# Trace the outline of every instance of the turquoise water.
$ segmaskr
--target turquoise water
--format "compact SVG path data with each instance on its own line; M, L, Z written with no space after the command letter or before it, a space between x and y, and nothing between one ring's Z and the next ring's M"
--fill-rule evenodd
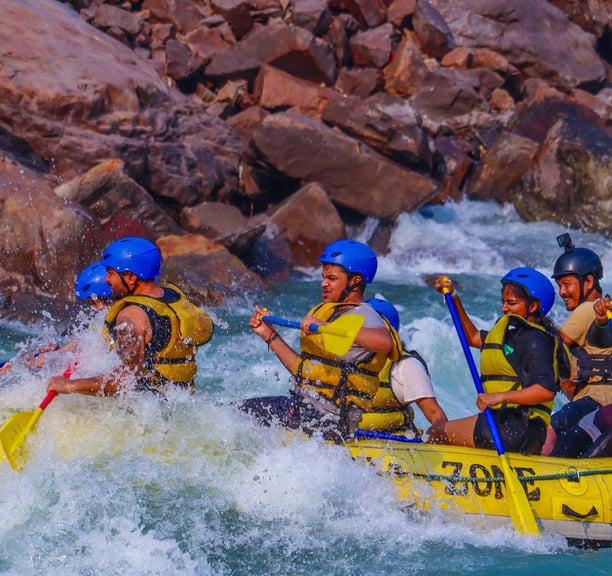
M250 396L287 393L288 375L262 342L246 326L254 303L267 306L272 314L296 321L320 296L317 270L305 270L300 279L209 311L218 323L213 341L199 352L200 372L196 397L178 393L163 402L146 395L112 399L65 396L56 399L46 410L28 442L29 453L24 471L16 474L6 462L0 462L0 574L93 575L329 575L540 574L544 575L609 574L612 549L594 551L571 549L560 536L551 533L536 539L516 536L511 530L468 527L462 519L404 511L389 484L371 469L349 459L343 448L257 427L232 404ZM531 265L548 274L560 250L554 238L565 229L549 223L523 223L509 207L467 202L402 217L392 240L392 251L381 259L378 279L368 292L390 298L400 309L403 339L427 358L441 403L452 419L475 412L473 384L443 300L427 283L432 274L447 273L458 282L465 307L479 326L488 327L499 314L499 278L512 266ZM13 372L0 380L0 415L3 420L16 412L33 409L44 397L47 376L60 372L73 358L58 357L40 373L32 373L16 362ZM77 328L79 375L86 376L116 366L96 331ZM43 324L33 332L16 325L4 326L0 349L6 358L37 341L57 338ZM575 243L598 250L607 270L612 270L612 242L596 236L573 233ZM567 313L558 299L551 315L560 323ZM285 338L297 342L297 331L281 329ZM367 240L367 228L355 235Z

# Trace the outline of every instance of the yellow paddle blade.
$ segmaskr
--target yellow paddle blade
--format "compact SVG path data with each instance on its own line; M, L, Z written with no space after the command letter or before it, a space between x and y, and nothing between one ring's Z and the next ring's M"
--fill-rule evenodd
M318 330L323 336L323 342L327 350L341 357L348 352L353 344L355 339L365 320L364 315L354 314L345 314L327 325L319 325Z
M20 471L22 470L25 458L23 447L26 438L29 432L34 428L44 410L39 407L32 411L18 413L8 419L0 430L0 442L3 452L13 469Z
M500 462L505 481L510 515L515 529L522 534L533 535L538 535L540 530L528 500L525 490L521 484L516 472L511 466L507 456L505 453L500 456Z

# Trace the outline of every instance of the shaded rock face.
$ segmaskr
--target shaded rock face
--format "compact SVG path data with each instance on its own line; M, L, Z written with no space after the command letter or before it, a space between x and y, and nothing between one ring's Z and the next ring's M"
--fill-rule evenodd
M445 20L458 46L490 48L498 52L528 76L544 78L555 88L567 89L579 86L601 86L606 80L606 66L594 55L594 38L575 25L567 23L567 15L546 1L518 0L507 4L496 0L461 0L450 2L443 0L430 0L430 4L436 8ZM568 46L571 46L572 55L568 57Z
M380 220L371 242L383 253L397 214L462 196L513 203L526 219L548 219L609 235L611 180L612 46L607 3L534 0L394 0L295 0L145 0L120 3L114 0L0 0L0 228L0 291L71 300L75 275L111 241L123 235L141 235L158 242L165 258L165 274L186 285L198 301L211 304L264 287L267 279L286 279L294 266L315 266L324 245L346 234L347 226L371 216Z

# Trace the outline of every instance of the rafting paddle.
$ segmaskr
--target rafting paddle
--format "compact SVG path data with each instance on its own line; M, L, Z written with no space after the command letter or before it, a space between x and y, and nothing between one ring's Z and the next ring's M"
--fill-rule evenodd
M33 430L45 409L58 394L55 390L51 390L47 394L43 401L34 411L29 411L17 413L7 420L0 430L0 444L4 454L14 470L22 471L26 454L24 453L23 446L28 434ZM62 375L68 379L76 366L76 363L67 368Z
M320 332L323 336L323 343L327 350L339 356L346 354L353 344L355 339L365 320L364 315L354 314L344 314L328 324L323 325L311 324L308 329L313 332ZM273 316L262 316L262 321L290 328L301 329L300 323Z
M523 487L516 472L512 467L506 454L498 428L491 409L487 407L484 411L499 458L507 490L510 515L515 529L522 534L528 534L535 535L539 534L539 528ZM466 335L463 329L457 309L450 290L446 288L443 293L459 338L478 394L484 392L480 377L470 350Z

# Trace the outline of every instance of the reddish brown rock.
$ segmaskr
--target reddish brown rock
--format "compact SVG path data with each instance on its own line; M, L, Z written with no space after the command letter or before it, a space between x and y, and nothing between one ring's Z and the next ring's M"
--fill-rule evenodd
M157 238L156 243L159 247L163 257L162 273L166 279L178 283L197 304L204 305L219 304L225 297L238 295L242 293L264 290L264 286L260 278L246 267L239 258L231 254L222 246L200 235L189 234L180 236L169 236Z
M383 0L330 0L330 6L339 9L348 11L353 16L368 27L375 27L379 25L384 21L386 14L386 6Z
M327 31L332 21L332 14L326 0L295 0L293 10L293 20L295 25L309 31L316 36L320 36Z
M387 10L387 20L395 26L396 28L401 29L407 19L413 15L416 7L416 0L394 0L389 6Z
M239 39L246 35L253 28L253 21L251 16L249 3L245 0L212 0L210 4L213 13L221 15L228 24L235 37Z
M608 234L612 226L612 216L605 207L609 203L612 178L612 130L592 123L577 116L568 115L562 117L551 127L537 153L532 166L517 185L514 200L517 210L522 217L528 220L555 220L576 228L589 230L599 234Z
M262 66L260 73L255 81L253 93L255 98L261 107L270 110L297 108L303 113L312 113L317 117L329 102L340 97L340 93L332 89L294 77L282 71L270 66Z
M187 232L196 232L202 234L211 240L215 240L226 236L238 229L246 226L247 220L236 207L221 203L209 202L205 202L194 206L183 209L180 216L180 224Z
M441 58L457 46L454 39L451 31L446 22L437 10L426 0L417 0L412 18L412 22L416 35L423 50L432 57Z
M399 163L426 174L431 174L433 167L432 154L426 136L420 127L411 123L407 123L383 111L372 102L364 101L354 96L334 100L325 109L322 116L323 121L339 128L344 132L357 138L371 147Z
M253 152L276 171L304 183L318 182L325 188L333 202L371 216L382 218L390 218L402 211L412 210L424 204L439 191L439 185L431 179L398 165L364 145L358 143L339 132L305 117L287 113L281 113L267 117L254 133L252 143Z
M319 184L311 183L303 187L273 210L270 215L271 219L277 226L281 235L285 238L290 248L293 265L304 267L315 267L319 265L319 258L324 248L330 243L338 239L346 237L346 230L342 219L325 191Z
M609 182L609 161L601 151L610 126L611 91L602 84L612 77L609 19L602 0L581 3L559 0L518 0L510 6L502 0L311 0L213 0L151 0L119 2L115 0L0 0L0 155L12 192L6 203L15 222L2 221L8 235L20 224L20 212L33 220L27 233L16 233L22 245L19 263L12 247L0 261L0 285L42 294L55 289L57 276L47 266L65 264L47 254L60 243L49 226L67 234L66 250L73 250L72 238L91 230L96 243L123 234L185 237L189 210L203 204L226 206L251 217L245 225L226 232L222 248L205 256L219 260L196 272L210 300L232 292L233 274L241 275L239 265L224 263L233 272L205 278L230 252L262 277L286 279L294 257L277 224L268 216L282 201L298 207L303 185L319 186L331 202L329 212L381 218L371 242L383 254L397 211L416 209L424 202L460 199L466 187L476 193L515 203L519 210L565 223L569 190L560 178L577 183L580 192L572 195L573 226L607 230L607 205L600 182ZM97 247L84 243L62 274L73 278L81 261L97 256ZM186 253L177 256L177 268L194 263ZM28 186L36 186L40 192L25 202ZM40 216L47 203L52 213L46 221ZM335 129L320 122L321 109ZM63 191L64 199L55 197L50 190ZM473 174L468 170L474 161L480 162ZM345 102L337 94L352 95ZM570 16L570 22L553 4Z
M607 73L594 48L593 37L574 25L568 24L566 15L545 0L513 0L509 14L507 0L429 0L431 5L438 10L448 25L458 46L489 48L503 55L526 76L546 78L551 85L566 90L578 86L601 86ZM572 57L568 58L567 46L571 46ZM468 18L468 14L478 14L478 18Z
M331 47L316 38L306 30L283 24L275 24L257 31L230 48L213 56L210 63L206 66L205 76L217 83L221 78L230 79L240 78L252 81L263 64L270 64L300 78L319 83L332 84L337 74L336 64Z
M234 36L226 34L224 28L220 27L209 29L199 28L191 32L185 36L184 41L189 47L191 51L200 61L204 65L209 63L213 55L223 51L237 42Z
M530 139L514 134L507 134L498 139L492 147L488 150L475 169L466 186L466 190L469 197L481 200L495 200L502 203L510 201L515 191L517 184L532 165L538 145Z
M148 10L154 19L166 23L172 23L178 31L184 34L188 33L194 30L198 27L200 21L204 16L199 6L195 3L189 0L143 0L142 6L142 10Z
M562 117L569 116L577 116L595 124L600 123L601 119L594 111L581 104L567 95L551 88L543 82L538 80L532 80L526 84L526 89L524 98L517 106L508 124L508 128L518 134L526 136L537 142L542 142L548 133L549 129Z
M374 93L379 91L383 88L384 82L382 71L376 68L362 68L352 69L342 68L339 72L335 85L336 89L345 94L357 96L361 98L366 98Z
M385 91L392 95L403 97L408 97L415 93L424 82L428 71L421 54L419 45L412 33L404 31L402 39L395 53L392 62L384 69L385 85Z
M394 31L392 25L388 23L376 28L355 34L351 39L349 43L354 66L365 67L382 68L388 63L392 52Z
M42 295L48 295L69 300L73 299L74 283L77 272L92 261L103 245L99 224L78 203L58 198L53 194L51 180L42 176L39 172L26 168L0 156L0 241L1 245L0 284L2 291L27 291Z

